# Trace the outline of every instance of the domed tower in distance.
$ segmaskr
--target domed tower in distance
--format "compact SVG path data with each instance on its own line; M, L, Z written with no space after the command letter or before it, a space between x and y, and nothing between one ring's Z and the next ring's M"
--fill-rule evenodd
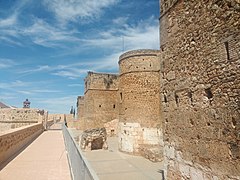
M31 103L27 98L26 101L23 102L23 108L30 108L30 103Z

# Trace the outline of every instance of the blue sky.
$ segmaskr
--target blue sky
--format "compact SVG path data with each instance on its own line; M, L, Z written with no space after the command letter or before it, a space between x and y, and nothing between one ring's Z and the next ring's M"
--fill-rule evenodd
M118 58L123 52L136 49L159 49L159 25L158 21L159 13L159 0L0 0L0 101L13 106L22 107L22 103L27 97L31 102L31 108L47 109L50 113L69 113L71 107L76 105L77 96L84 94L84 79L88 71L118 73Z

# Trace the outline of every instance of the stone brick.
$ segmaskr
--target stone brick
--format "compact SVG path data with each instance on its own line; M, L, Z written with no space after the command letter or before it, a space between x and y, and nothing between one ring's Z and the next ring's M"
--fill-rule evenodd
M179 167L167 167L170 179L174 179L173 174L181 175L183 179L187 176L185 169L185 161L195 162L191 165L190 172L190 179L227 179L231 176L236 179L240 179L240 170L238 164L240 164L239 151L239 140L237 126L240 115L239 97L240 81L240 63L239 59L240 45L240 14L239 12L240 2L237 0L205 1L161 0L160 31L161 66L160 77L160 82L165 82L160 87L160 91L164 108L160 114L162 119L167 120L163 122L164 140L169 140L164 142L166 147L164 152L166 157L164 163L169 164L170 161L179 162ZM170 152L169 143L172 144L175 151L181 151L179 158L173 158Z
M118 111L119 107L117 99L118 83L118 75L113 74L99 73L89 72L88 75L85 80L85 86L84 105L82 105L78 109L79 112L84 111L81 115L80 122L80 129L84 130L94 128L99 128L104 127L104 124L118 118ZM84 102L80 102L79 104L83 103Z

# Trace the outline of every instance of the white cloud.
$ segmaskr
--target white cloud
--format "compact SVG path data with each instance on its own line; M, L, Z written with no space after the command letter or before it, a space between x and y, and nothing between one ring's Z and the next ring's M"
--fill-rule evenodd
M120 18L113 19L113 24L121 26L124 24L126 24L126 23L128 19L128 17L118 17Z
M80 77L84 75L88 70L75 68L67 68L64 70L60 70L56 72L52 73L52 75L55 75L68 78L71 79L75 79Z
M117 3L120 0L86 0L67 0L69 1L63 0L44 0L44 4L47 6L50 11L54 12L54 13L56 17L60 22L65 23L70 21L75 22L82 19L86 19L90 18L97 17L102 13L103 9L113 5Z
M38 67L33 69L21 70L17 73L22 74L28 75L36 72L48 71L52 69L51 67L47 65L42 65L44 66L38 66Z
M1 92L0 97L0 101L4 101L2 99L6 100L15 99L17 98L16 93L8 92Z
M32 95L33 93L29 91L22 90L18 90L20 91L17 91L17 93L27 95Z
M134 26L130 26L127 24L123 24L122 28L116 27L114 27L106 31L100 33L98 38L92 39L86 39L84 40L85 46L92 47L90 48L94 47L103 48L111 50L120 51L123 49L126 51L136 49L158 49L159 41L159 26L157 20L154 20L152 16L151 18L148 19L144 21L139 22L138 24Z
M19 28L19 24L20 24L19 20L19 16L24 8L31 0L23 0L19 1L16 1L16 2L11 8L7 10L9 15L8 17L4 18L0 18L0 39L6 42L11 45L23 46L21 42L17 42L16 39L12 39L14 38L18 38L21 33L22 28Z
M83 85L81 84L69 84L68 87L83 87Z
M0 58L0 69L12 67L13 66L17 64L13 61L14 60L8 59Z
M23 87L29 85L29 83L17 80L17 81L5 83L0 83L0 89L13 89L19 87Z
M40 19L34 19L34 21L33 25L29 27L24 29L22 32L23 35L31 37L33 42L36 44L41 45L47 47L59 47L66 48L66 46L64 46L62 42L76 42L80 40L72 35L75 33L73 31L63 30L62 30L51 25Z
M16 13L10 16L5 19L0 19L0 26L1 28L6 27L12 26L16 24L17 20L17 14Z
M42 93L56 93L61 92L56 90L42 89L29 89L31 90L27 89L29 90L17 90L16 92L20 94L31 95Z
M70 111L71 106L75 106L77 98L78 95L72 95L70 96L59 97L51 98L47 98L43 99L37 98L39 99L34 99L41 107L47 110L51 113L69 113Z

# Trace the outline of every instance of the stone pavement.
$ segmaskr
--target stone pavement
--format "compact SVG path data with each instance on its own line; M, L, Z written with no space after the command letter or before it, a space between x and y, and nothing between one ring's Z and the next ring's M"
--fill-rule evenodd
M138 156L129 155L124 153L119 152L118 149L117 137L108 137L107 141L109 148L108 150L96 150L92 151L84 152L83 153L86 158L91 166L91 168L95 171L98 176L100 180L156 180L161 180L162 176L161 169L163 169L163 162L154 163L142 157ZM71 133L75 140L77 140L80 132L74 129L69 129Z
M63 135L61 130L52 130L44 132L23 151L8 164L0 171L0 180L71 180L71 178L64 142Z

